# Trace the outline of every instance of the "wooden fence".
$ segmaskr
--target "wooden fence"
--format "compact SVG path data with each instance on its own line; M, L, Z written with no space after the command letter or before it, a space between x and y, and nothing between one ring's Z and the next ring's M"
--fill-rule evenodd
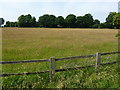
M25 63L31 63L35 62L33 63L38 62L50 62L50 70L43 71L39 72L32 72L18 73L12 73L4 74L0 74L0 77L4 77L14 75L22 75L37 74L49 72L50 74L50 81L51 81L53 77L55 72L65 71L74 70L83 69L81 68L95 67L95 72L98 72L99 70L99 68L102 64L102 66L105 65L109 64L120 63L120 60L112 61L114 62L103 63L99 62L101 61L101 56L105 55L114 54L119 54L120 52L114 52L104 53L100 53L96 52L98 53L90 55L78 56L70 57L58 58L52 57L49 59L34 60L30 60L20 61L4 61L0 62L0 64L10 64ZM78 67L73 68L59 69L55 69L55 61L59 61L73 59L85 58L89 58L90 57L96 57L96 64L95 65L91 65Z

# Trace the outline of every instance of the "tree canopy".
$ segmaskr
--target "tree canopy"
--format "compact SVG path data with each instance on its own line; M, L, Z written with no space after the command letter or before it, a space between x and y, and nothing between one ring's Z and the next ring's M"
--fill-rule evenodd
M18 17L18 26L21 27L35 27L36 23L36 21L35 17L33 17L29 14L27 15L22 15Z
M76 16L73 14L69 14L66 18L65 20L66 24L67 27L70 28L74 28L75 26Z
M83 16L78 16L76 20L76 27L79 28L84 28L85 26L84 20Z
M41 16L40 15L38 20L37 22L35 17L30 15L31 14L25 15L21 15L18 17L18 21L13 22L7 21L6 20L6 24L3 26L8 27L38 27L53 28L58 28L56 27L63 28L61 27L68 28L120 28L120 13L112 12L106 17L106 21L101 23L100 22L98 19L94 19L92 15L90 13L86 14L83 16L77 16L73 14L70 14L68 15L64 18L63 16L59 16L57 17L54 15L45 14ZM3 23L4 25L4 19L2 18L0 18L0 27Z
M106 19L106 27L110 28L114 28L113 21L114 16L118 13L114 12L110 12L107 18Z
M93 26L94 22L93 23L94 20L92 15L90 14L86 14L83 16L84 20L85 28L91 28Z
M120 13L116 13L118 14L114 15L113 20L112 22L115 27L116 28L120 29Z
M65 27L65 21L63 17L62 16L58 16L56 19L56 23L57 27Z
M0 28L1 26L2 25L3 25L5 21L3 18L0 18Z

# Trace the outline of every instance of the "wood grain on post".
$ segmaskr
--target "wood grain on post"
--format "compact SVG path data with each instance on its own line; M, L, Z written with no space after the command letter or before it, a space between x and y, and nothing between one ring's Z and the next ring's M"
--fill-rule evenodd
M99 71L100 63L101 54L97 52L96 55L96 64L95 69L97 73Z
M50 59L50 81L52 81L55 71L55 59L56 58L52 57Z

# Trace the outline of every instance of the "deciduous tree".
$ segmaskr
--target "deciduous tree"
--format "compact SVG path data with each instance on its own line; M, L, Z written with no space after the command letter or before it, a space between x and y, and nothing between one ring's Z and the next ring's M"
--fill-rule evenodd
M58 16L56 19L57 28L58 27L65 27L65 22L63 17L62 16Z
M18 17L18 26L21 27L35 27L36 23L36 21L35 17L33 17L29 14L27 15L22 15Z
M116 12L112 12L110 13L109 13L108 17L106 19L106 27L110 28L114 28L113 22L113 18L116 14Z
M5 21L3 18L0 18L0 28L1 26L2 25L3 25Z
M83 16L84 22L84 27L87 28L91 28L92 27L94 23L93 20L94 20L92 15L90 14L86 14Z
M118 14L114 15L113 20L113 24L116 28L120 29L120 13L116 13Z
M66 18L65 20L66 22L67 27L70 28L74 28L75 27L76 17L74 14L69 14Z

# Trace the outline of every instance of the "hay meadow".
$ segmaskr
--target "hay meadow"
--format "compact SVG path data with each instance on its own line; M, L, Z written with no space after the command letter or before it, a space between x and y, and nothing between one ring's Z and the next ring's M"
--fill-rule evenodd
M115 34L119 33L117 29L86 29L60 28L2 28L2 61L6 61L27 60L49 59L51 57L61 58L62 57L76 56L94 54L97 52L102 52L100 53L118 51L118 39ZM55 73L54 80L51 82L49 82L49 73L32 75L14 76L6 77L2 77L2 84L3 88L10 88L8 87L15 88L119 88L118 80L119 78L117 72L117 64L113 64L113 65L102 66L100 72L96 74L94 71L94 68L89 68L72 71L59 72ZM43 63L30 63L20 64L2 65L2 73L12 73L31 72L36 71L49 70L49 65L48 61ZM87 65L91 64L95 62L95 58L88 58L88 59L66 60L67 61L56 62L56 68L76 67L75 66L75 65L82 66L83 64L80 63L84 63L84 65ZM107 62L115 60L117 60L117 56L113 55L107 57L110 57L108 58L103 58L102 60L103 62Z

